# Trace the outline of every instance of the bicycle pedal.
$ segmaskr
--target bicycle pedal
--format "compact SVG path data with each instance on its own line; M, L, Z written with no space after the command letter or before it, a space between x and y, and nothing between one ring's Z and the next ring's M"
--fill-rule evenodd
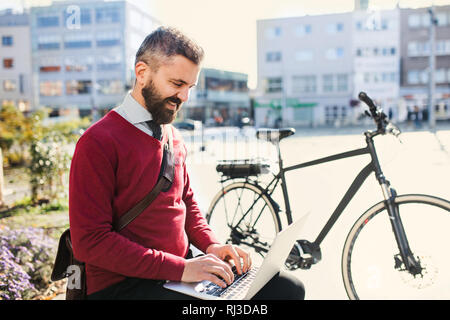
M299 268L302 269L310 269L312 265L318 263L321 259L321 251L319 246L306 240L297 240L293 247L289 256L285 263L288 270L295 270Z
M303 255L302 253L302 258L305 260L303 264L303 268L309 269L312 265L318 263L321 259L322 258L321 251L320 247L316 244L310 242L306 240L297 240L297 242L301 248Z

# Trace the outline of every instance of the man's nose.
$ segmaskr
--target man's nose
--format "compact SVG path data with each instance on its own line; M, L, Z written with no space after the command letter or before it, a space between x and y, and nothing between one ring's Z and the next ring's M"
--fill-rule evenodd
M189 97L190 89L188 88L184 89L183 89L177 94L179 95L177 95L179 99L183 102L186 102L187 101Z

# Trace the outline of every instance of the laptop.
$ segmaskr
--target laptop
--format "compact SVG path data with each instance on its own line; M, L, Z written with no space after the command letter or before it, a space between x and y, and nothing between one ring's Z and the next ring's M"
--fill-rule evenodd
M165 288L198 298L204 300L249 300L275 275L280 271L292 248L299 235L301 228L303 227L308 216L307 214L290 225L279 233L277 235L265 258L260 266L252 266L248 272L242 275L238 275L234 267L235 279L233 283L225 288L222 288L207 280L193 283L168 281L164 285Z

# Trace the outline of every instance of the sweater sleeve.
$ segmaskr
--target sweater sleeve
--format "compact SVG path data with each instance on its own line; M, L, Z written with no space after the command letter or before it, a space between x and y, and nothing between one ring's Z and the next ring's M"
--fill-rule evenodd
M186 218L185 229L188 236L190 242L201 251L205 252L209 245L215 243L219 243L200 210L198 204L195 199L193 191L190 184L189 176L186 169L186 165L184 163L184 179L185 183L183 195L183 200L186 206Z
M112 143L105 141L99 142L91 135L87 137L85 133L77 144L71 165L69 187L69 212L71 233L74 255L83 262L126 276L153 279L180 280L184 269L185 260L175 255L160 251L146 248L113 231L112 227L113 213L112 204L115 191L115 151Z

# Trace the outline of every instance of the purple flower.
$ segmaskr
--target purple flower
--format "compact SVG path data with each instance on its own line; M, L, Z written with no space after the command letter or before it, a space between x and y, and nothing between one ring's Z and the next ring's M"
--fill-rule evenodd
M0 300L5 299L22 299L32 297L36 292L36 285L42 285L43 281L43 271L51 269L57 244L55 240L46 236L42 229L32 228L13 230L6 227L0 230Z

